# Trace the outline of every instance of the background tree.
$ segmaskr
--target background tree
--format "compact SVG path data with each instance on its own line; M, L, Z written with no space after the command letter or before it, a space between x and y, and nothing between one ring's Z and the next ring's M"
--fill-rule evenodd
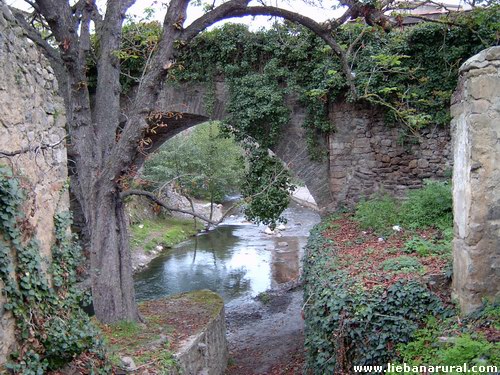
M245 171L244 153L242 148L238 146L233 138L224 137L220 134L218 122L210 122L198 126L191 132L187 134L182 133L169 140L149 159L145 162L143 176L146 180L151 182L153 189L161 191L166 184L177 187L182 194L199 199L209 200L211 204L211 213L208 220L213 220L213 203L221 203L227 195L239 191Z

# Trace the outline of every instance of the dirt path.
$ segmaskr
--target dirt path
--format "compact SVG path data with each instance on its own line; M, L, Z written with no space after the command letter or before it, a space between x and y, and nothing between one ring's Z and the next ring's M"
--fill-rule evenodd
M303 360L303 330L304 324L301 317L302 295L302 288L289 291L273 291L266 294L265 303L258 301L253 301L245 305L232 308L228 307L226 313L228 329L228 339L230 354L230 362L225 375L302 374Z

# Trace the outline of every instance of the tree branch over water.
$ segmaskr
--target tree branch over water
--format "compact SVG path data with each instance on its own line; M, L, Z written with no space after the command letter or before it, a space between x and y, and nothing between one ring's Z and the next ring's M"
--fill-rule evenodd
M189 211L177 208L170 206L163 201L154 194L150 192L144 190L134 189L130 189L120 193L120 198L122 199L128 196L136 195L137 196L143 196L147 198L155 203L159 205L168 211L177 212L193 216L212 225L218 225L221 221L213 221L193 211Z

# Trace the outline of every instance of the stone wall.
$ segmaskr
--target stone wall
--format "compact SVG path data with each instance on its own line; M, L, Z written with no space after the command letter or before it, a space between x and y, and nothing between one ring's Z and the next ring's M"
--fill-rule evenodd
M500 47L492 47L466 61L460 70L461 75L458 88L454 96L451 109L453 118L452 124L454 148L453 196L454 204L454 223L455 237L453 246L454 266L453 288L463 313L468 313L480 307L483 298L494 300L500 298L500 113Z
M334 210L343 205L350 206L361 198L383 189L398 196L403 196L408 189L421 187L425 178L444 178L451 169L451 150L449 129L445 127L431 127L421 132L420 142L410 143L411 138L402 139L399 128L391 128L385 123L380 110L345 103L333 105L330 111L331 120L337 129L335 133L325 139L318 139L320 145L330 151L330 158L322 161L313 161L309 158L306 132L302 125L306 116L306 110L295 95L289 95L285 101L290 111L290 121L282 130L278 144L272 150L291 170L294 174L305 182L321 212L325 213ZM204 103L207 88L201 84L186 84L165 88L160 100L164 107L172 110L189 112L194 119L166 134L159 134L155 142L158 146L175 134L199 123L206 121L210 116L206 111ZM215 103L212 118L223 120L226 114L225 106L228 99L228 90L223 82L217 82L214 95Z
M445 178L451 169L451 146L449 128L436 126L421 130L418 141L413 137L402 137L401 127L391 127L385 123L381 111L364 106L343 103L333 105L330 111L331 120L337 130L330 136L329 143L330 157L329 161L330 191L334 207L351 206L361 198L382 190L401 197L405 195L408 190L421 187L424 179L438 179Z
M221 297L215 293L205 289L202 293L207 293L219 300L218 310L213 313L212 318L206 326L201 331L185 340L185 341L175 353L175 357L180 368L179 373L185 375L218 375L223 374L227 366L228 354L228 350L226 336L226 328L224 303Z
M63 100L56 95L57 83L48 63L35 47L25 36L21 28L17 26L11 13L4 3L0 0L0 164L9 166L19 178L28 191L29 202L26 206L26 216L35 229L35 234L40 244L42 258L47 260L45 267L50 263L51 248L54 241L53 228L53 218L55 211L68 210L68 198L66 193L62 193L67 177L66 163L65 134L64 126L65 122ZM15 344L13 323L10 313L6 313L3 307L5 301L0 298L0 365L6 360L6 356ZM0 292L2 287L0 280Z

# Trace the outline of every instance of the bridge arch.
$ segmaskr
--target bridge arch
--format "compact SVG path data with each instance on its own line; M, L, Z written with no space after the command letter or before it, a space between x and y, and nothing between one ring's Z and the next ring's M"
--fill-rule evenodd
M176 113L183 114L178 118L165 121L168 126L157 128L155 132L147 135L152 141L147 151L151 154L170 138L192 127L211 120L224 120L226 116L226 104L229 99L228 89L223 81L216 82L212 100L214 100L213 110L210 115L206 109L207 88L205 84L195 83L172 84L165 87L157 103L157 107ZM299 103L297 98L287 97L286 104L290 111L290 120L287 126L283 128L277 145L272 150L291 170L295 176L304 181L321 211L328 211L331 207L333 200L330 193L329 180L329 168L328 161L312 161L308 155L305 131L302 127L306 114L305 110ZM136 158L137 164L142 164L147 155L139 153Z

